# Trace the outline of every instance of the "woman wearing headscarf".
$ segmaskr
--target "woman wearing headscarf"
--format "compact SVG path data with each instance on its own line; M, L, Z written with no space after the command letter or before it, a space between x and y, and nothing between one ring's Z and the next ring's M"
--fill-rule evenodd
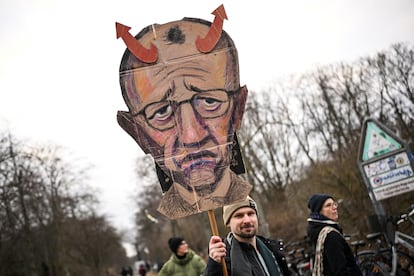
M311 241L315 252L315 258L313 275L321 275L328 276L332 275L339 276L358 276L362 274L355 260L352 250L346 241L342 234L342 229L338 223L338 205L332 196L325 194L313 194L308 201L308 207L311 212L308 219L307 234Z

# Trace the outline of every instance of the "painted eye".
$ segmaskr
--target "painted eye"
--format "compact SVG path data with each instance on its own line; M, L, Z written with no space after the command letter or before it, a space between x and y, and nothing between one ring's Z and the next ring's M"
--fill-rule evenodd
M226 92L222 91L211 91L209 92L203 92L196 96L193 100L193 105L194 107L200 115L206 118L210 118L222 115L227 109L228 105L228 96Z
M172 114L172 110L173 110L171 105L166 105L156 111L153 116L152 120L163 121L168 119Z
M169 120L172 117L174 109L170 102L160 102L149 105L146 109L145 113L147 120L154 124L162 124Z
M208 111L213 112L220 109L221 105L222 105L223 101L217 100L219 99L211 98L200 97L196 99L195 105L199 108L203 109L204 111Z

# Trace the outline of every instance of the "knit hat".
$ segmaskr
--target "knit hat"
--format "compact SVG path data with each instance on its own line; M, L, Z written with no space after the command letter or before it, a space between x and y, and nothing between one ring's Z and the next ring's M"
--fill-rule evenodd
M168 244L171 250L175 255L177 252L178 247L181 245L184 240L183 238L179 237L173 237L168 240Z
M249 207L255 210L257 215L257 206L255 201L249 196L247 196L247 197L244 201L238 202L234 204L230 205L227 205L223 207L223 219L224 225L227 225L233 213L237 210L243 207Z
M311 196L308 202L308 207L312 213L319 213L321 210L324 203L327 199L332 198L333 200L333 197L329 195L325 194L315 194Z

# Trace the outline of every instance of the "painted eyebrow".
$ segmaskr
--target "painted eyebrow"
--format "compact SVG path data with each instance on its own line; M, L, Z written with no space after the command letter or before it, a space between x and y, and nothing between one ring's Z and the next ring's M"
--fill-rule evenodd
M171 96L176 89L176 86L174 81L173 80L170 86L167 90L162 99L160 100L165 100L170 96Z
M222 91L226 92L228 91L222 88L216 88L202 89L195 86L186 82L184 82L184 86L188 89L197 93L205 92L216 91Z
M155 102L158 102L167 100L169 96L171 96L176 89L176 87L174 82L172 82L171 86L168 88L161 99L157 101L153 101Z

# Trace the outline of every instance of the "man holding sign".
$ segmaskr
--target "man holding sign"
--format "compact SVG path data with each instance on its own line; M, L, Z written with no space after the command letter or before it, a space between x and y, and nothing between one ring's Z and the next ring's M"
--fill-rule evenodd
M209 243L209 255L205 276L217 276L226 275L223 271L222 267L223 257L226 267L226 272L230 275L243 275L254 276L258 275L277 276L290 275L283 250L278 242L258 235L259 222L258 211L256 203L249 195L244 201L229 205L223 207L223 224L231 229L225 240L218 236L211 236Z

